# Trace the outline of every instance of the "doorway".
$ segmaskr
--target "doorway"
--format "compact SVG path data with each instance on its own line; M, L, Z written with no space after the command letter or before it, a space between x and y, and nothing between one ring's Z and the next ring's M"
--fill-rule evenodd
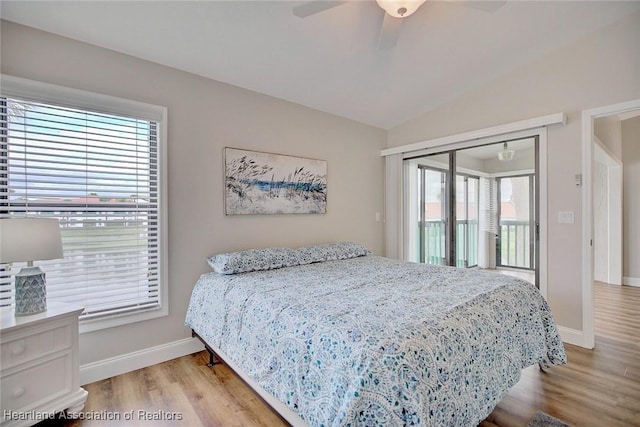
M582 211L583 215L583 246L582 255L583 265L582 308L583 316L582 347L593 348L595 344L594 310L595 298L595 283L594 240L598 238L594 231L596 198L594 177L597 172L595 159L597 151L596 144L595 123L597 119L612 118L619 120L636 119L640 114L640 99L583 111L582 115L583 193ZM624 219L623 226L625 239L622 257L624 261L623 270L623 283L633 286L640 285L640 279L636 283L633 275L637 274L640 278L640 267L629 252L638 251L640 245L635 244L635 240L629 240L628 236L633 234L633 229L640 229L637 220L637 215L630 211L634 209L625 206L623 215ZM625 178L625 205L627 205L628 191L637 179L629 179ZM637 189L630 194L640 194ZM624 168L625 156L621 156ZM630 147L637 147L632 143Z
M538 138L536 136L428 154L404 159L406 198L405 203L408 244L407 259L415 262L471 268L508 268L537 271L539 251L538 167ZM539 287L537 273L535 281Z

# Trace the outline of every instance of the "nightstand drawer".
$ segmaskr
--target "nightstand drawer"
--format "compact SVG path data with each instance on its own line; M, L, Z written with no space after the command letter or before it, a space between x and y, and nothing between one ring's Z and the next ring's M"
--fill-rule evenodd
M41 419L34 416L69 410L75 413L82 411L88 394L79 384L78 318L83 308L53 301L47 303L47 311L29 316L15 316L14 309L7 307L0 308L1 327L0 332L0 421L1 427L28 427Z
M67 353L28 369L11 374L2 378L2 383L0 387L1 397L1 406L3 411L7 410L14 411L27 410L38 405L44 400L51 400L72 391L72 359L71 354Z
M43 330L36 333L24 336L11 337L6 342L4 336L0 349L0 362L3 370L40 358L61 350L69 348L72 346L71 324L63 324L48 330Z

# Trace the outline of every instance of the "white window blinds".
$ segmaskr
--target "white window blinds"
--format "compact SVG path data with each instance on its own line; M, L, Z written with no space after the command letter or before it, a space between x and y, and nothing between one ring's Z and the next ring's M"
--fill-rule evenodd
M498 202L497 197L497 183L495 178L481 177L479 189L480 193L480 216L479 220L480 226L480 231L485 231L496 235L498 234L497 213Z
M60 222L64 254L63 260L35 261L46 273L47 299L73 303L86 308L80 319L96 318L160 307L160 260L158 123L147 119L93 111L11 97L0 97L0 214L2 218L32 216L57 218ZM11 305L13 301L12 277L24 265L15 263L11 265L0 265L0 305Z

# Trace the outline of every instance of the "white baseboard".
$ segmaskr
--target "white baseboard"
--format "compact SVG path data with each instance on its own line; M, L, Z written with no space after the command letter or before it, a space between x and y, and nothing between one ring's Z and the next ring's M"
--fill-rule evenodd
M585 348L591 348L585 345L585 339L583 331L560 326L556 326L558 331L561 339L562 339L563 343L567 343Z
M640 287L640 278L634 277L623 277L623 284L625 285L637 287Z
M197 338L188 338L126 354L83 365L80 368L80 383L83 385L115 376L128 372L139 369L204 350L204 346Z

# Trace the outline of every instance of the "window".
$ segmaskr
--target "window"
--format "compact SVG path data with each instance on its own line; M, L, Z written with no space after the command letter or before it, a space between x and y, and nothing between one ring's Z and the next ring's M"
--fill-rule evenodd
M63 301L84 307L81 323L86 331L167 314L163 193L163 145L166 109L3 76L2 94L0 98L0 218L32 216L53 217L60 220L64 259L37 262L47 274L47 301ZM0 266L0 306L12 305L14 292L12 278L24 263Z

